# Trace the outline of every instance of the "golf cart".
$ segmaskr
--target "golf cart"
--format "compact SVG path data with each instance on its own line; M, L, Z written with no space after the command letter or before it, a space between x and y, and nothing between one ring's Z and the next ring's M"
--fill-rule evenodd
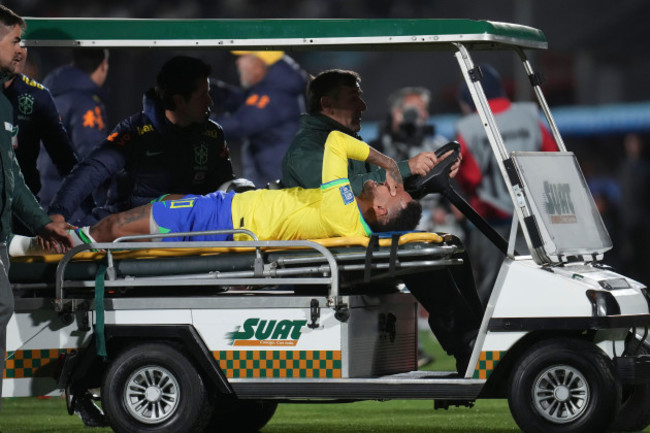
M304 241L260 241L249 231L250 242L143 242L138 237L76 247L67 254L12 261L11 275L16 297L16 313L9 325L5 396L53 395L65 391L70 413L80 391L100 388L102 407L115 432L257 431L271 419L278 403L402 399L432 399L437 406L468 405L478 398L507 398L516 423L526 432L563 432L636 431L650 424L650 359L645 341L650 323L650 303L646 287L599 263L612 245L573 154L567 151L542 93L539 79L523 51L548 47L542 31L514 24L465 20L244 20L50 19L30 18L24 38L29 47L140 47L157 48L323 50L439 50L454 55L472 95L516 211L509 241L502 239L450 188L445 163L413 186L414 191L443 193L506 254L486 308L478 311L481 325L466 372L417 371L417 302L399 282L407 276L464 265L464 247L450 234L417 232L383 238L339 238ZM520 58L560 152L507 152L481 86L481 74L469 53L475 51L512 50ZM523 231L531 256L518 256L513 247L517 230Z

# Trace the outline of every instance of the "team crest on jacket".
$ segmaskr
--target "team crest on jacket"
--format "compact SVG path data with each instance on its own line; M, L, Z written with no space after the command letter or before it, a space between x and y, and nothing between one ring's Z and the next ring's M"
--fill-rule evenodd
M28 94L23 94L18 97L18 109L21 114L26 115L30 115L33 113L34 101L34 97Z
M208 161L208 148L207 144L203 143L199 143L201 144L197 146L196 145L194 149L195 163L199 165L205 165Z

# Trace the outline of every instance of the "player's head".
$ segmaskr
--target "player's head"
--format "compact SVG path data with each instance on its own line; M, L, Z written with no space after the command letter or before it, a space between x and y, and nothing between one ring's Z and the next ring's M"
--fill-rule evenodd
M379 183L369 180L364 184L362 192L357 199L367 204L361 208L365 209L363 215L365 220L374 232L401 231L413 230L419 222L422 212L422 208L420 203L412 198L408 192L406 192L402 186L398 186L396 195L392 196L389 191L388 186L384 183Z

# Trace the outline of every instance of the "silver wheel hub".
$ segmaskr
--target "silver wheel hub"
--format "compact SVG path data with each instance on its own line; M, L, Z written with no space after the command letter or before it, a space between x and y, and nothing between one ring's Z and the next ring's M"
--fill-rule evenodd
M124 403L130 415L138 421L147 424L156 424L164 421L173 415L178 407L180 392L177 379L165 368L158 366L145 366L136 371L129 377L124 390Z
M538 413L546 419L554 423L561 424L569 423L580 417L586 410L591 397L589 386L585 377L579 370L567 365L557 365L546 368L533 381L532 397L534 406Z

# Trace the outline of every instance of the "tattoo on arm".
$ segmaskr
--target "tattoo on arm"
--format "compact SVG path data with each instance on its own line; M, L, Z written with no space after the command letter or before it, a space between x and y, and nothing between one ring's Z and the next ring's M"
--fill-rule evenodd
M118 227L122 228L135 222L141 221L144 219L149 220L151 211L151 205L144 205L118 214L117 225Z

